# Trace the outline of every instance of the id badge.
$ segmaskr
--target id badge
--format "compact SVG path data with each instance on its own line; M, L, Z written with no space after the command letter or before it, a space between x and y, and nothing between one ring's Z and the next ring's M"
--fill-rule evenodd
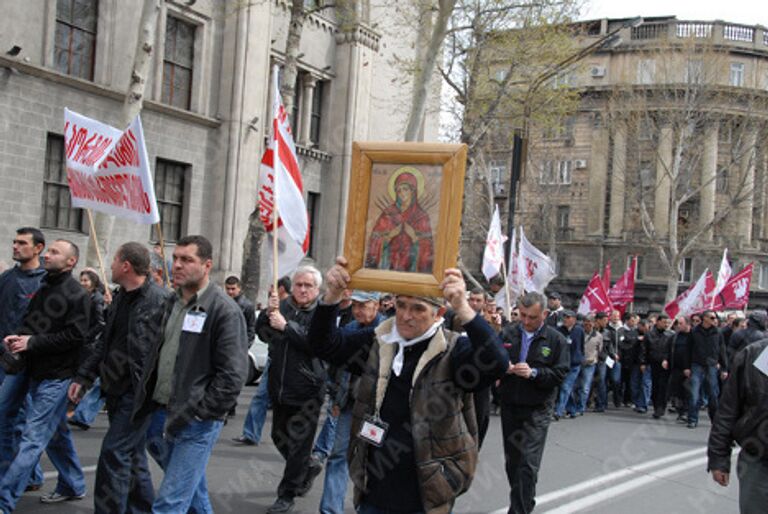
M383 422L379 417L365 416L359 435L359 437L378 447L381 447L389 426L387 422Z
M188 312L185 316L182 329L183 331L197 334L201 334L206 318L206 313L202 312Z

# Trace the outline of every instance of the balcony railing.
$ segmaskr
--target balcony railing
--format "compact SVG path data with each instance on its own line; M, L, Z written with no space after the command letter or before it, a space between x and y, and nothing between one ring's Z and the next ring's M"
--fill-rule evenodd
M643 24L637 27L631 28L631 40L644 40L661 39L666 37L668 29L668 24L664 23L659 23L655 24L649 23L647 24Z
M682 38L692 37L699 38L710 38L712 35L713 23L701 22L678 22L676 29L676 36Z
M724 39L731 41L752 42L754 41L754 27L740 25L726 24L723 28L724 33L723 34Z

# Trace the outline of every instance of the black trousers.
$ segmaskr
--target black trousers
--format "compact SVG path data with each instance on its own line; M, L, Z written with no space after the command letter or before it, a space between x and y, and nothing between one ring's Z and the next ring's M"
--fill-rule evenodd
M491 394L491 386L478 390L473 393L478 430L479 445L481 448L489 425Z
M660 362L650 362L652 386L651 397L655 415L656 414L663 415L665 412L667 404L668 387L670 376L669 371L664 369Z
M286 462L284 473L278 488L278 497L291 498L295 497L303 484L308 468L308 464L313 445L322 403L322 399L312 399L301 405L288 405L273 403L273 422L271 436L276 447Z
M502 403L501 415L507 477L510 485L510 499L509 514L526 514L533 511L535 504L535 492L537 479L553 408L552 401L542 406L521 406Z

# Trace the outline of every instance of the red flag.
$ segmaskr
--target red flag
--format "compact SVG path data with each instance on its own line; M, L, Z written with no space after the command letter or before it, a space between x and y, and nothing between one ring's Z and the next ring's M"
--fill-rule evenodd
M620 310L624 310L628 304L633 302L634 298L635 280L637 261L637 257L634 257L631 262L630 265L613 287L608 290L608 295L614 307Z
M664 309L671 318L681 315L687 316L707 310L712 304L712 297L715 287L715 281L710 271L707 269L693 285L674 300L666 305Z
M610 288L611 276L611 270L610 261L607 261L606 265L605 266L602 278L604 288L607 292Z
M737 309L742 310L747 307L749 299L749 294L753 270L753 264L752 262L737 274L731 277L720 292L715 297L713 303L714 310Z
M579 304L578 313L585 315L594 312L604 312L609 313L612 309L612 305L604 286L600 274L596 272L588 284Z

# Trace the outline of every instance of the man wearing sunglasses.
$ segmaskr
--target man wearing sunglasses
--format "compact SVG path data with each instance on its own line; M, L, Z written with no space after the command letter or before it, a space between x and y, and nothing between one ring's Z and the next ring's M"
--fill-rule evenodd
M690 379L690 388L688 422L687 426L692 429L697 427L698 423L699 410L698 405L702 386L706 388L709 399L708 409L710 420L714 420L718 405L719 390L718 373L724 381L727 377L727 362L725 345L723 337L715 324L716 317L714 311L703 311L701 324L696 326L692 329L688 353L689 368L684 370L684 375Z

